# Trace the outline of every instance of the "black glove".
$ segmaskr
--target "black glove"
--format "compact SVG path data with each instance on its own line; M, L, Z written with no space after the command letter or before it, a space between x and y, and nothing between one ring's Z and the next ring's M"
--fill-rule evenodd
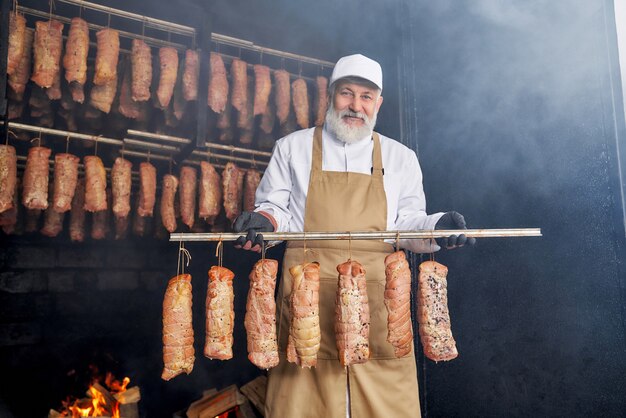
M260 252L263 244L263 235L258 232L274 232L274 227L269 219L261 214L256 212L244 212L236 218L233 224L233 230L236 232L248 231L246 237L240 236L235 242L235 247Z
M447 212L440 218L435 226L435 230L444 230L467 229L464 217L459 213L455 211ZM476 239L472 237L467 238L465 234L461 234L459 235L452 235L448 237L438 238L436 240L438 245L442 248L452 249L457 247L461 247L465 245L473 245L476 243Z

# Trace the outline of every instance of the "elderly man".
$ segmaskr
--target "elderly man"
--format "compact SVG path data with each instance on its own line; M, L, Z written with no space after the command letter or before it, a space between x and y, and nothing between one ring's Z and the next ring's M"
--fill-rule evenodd
M305 244L312 252L305 254L301 242L289 242L284 256L283 273L277 300L280 364L270 371L266 403L266 417L387 417L420 416L416 365L413 353L396 359L392 346L387 341L387 313L383 302L385 282L384 257L394 250L390 243L374 241L317 241ZM257 191L255 212L245 212L235 220L234 229L238 232L248 231L237 243L243 248L260 251L263 231L380 231L434 229L466 229L463 216L454 211L427 215L420 168L415 152L396 141L374 132L377 114L382 104L382 69L378 63L360 54L340 58L330 78L329 106L324 126L298 131L277 141L271 160ZM351 258L360 262L366 270L370 315L370 357L367 362L344 368L339 362L334 330L334 315L337 284L336 266ZM305 260L320 262L320 323L322 338L316 368L304 369L285 360L285 352L288 330L288 298L291 286L288 268ZM475 243L462 234L438 240L438 246L426 240L401 240L401 246L415 252L439 251L439 246L453 248Z

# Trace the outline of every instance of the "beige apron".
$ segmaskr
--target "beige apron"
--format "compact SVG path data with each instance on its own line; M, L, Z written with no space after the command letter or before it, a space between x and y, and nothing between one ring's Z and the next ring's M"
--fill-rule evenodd
M395 358L392 345L387 342L387 313L383 298L385 284L384 257L394 250L391 245L377 241L313 241L305 243L307 248L314 251L306 254L306 261L318 261L320 265L320 324L322 337L317 367L305 370L295 364L287 362L285 355L289 325L288 300L292 284L288 268L304 261L303 242L290 242L285 253L282 278L277 299L280 362L278 366L270 370L266 399L265 416L274 418L295 417L329 418L346 416L346 389L349 380L350 411L352 418L381 417L420 417L416 366L413 352L403 358ZM304 226L305 231L349 231L386 229L387 207L383 181L382 159L379 136L374 132L373 169L372 176L360 173L322 171L322 131L318 126L314 134L311 175L307 196ZM334 333L334 310L338 277L336 266L351 258L365 266L370 313L370 359L365 363L343 368L339 362Z

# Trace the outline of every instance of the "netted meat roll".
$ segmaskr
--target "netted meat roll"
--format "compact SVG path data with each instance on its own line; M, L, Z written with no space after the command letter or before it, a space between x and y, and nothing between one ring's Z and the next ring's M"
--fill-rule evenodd
M60 70L60 66L62 50L62 37L63 23L54 20L48 21L37 21L36 26L33 49L34 53L33 71L31 79L34 83L43 88L48 88L52 86L56 77Z
M107 184L106 173L102 160L96 156L84 156L85 174L85 203L84 207L86 211L93 212L103 211L107 209L106 184Z
M132 163L129 161L121 157L117 157L111 170L112 209L114 216L119 219L128 217L131 209L130 200L132 181Z
M199 184L199 217L212 225L222 209L222 191L221 178L219 174L215 169L213 165L205 161L201 161L201 178Z
M212 266L209 271L209 278L206 302L206 335L204 353L205 356L212 359L226 360L232 358L233 333L234 323L234 300L233 283L234 273L230 270L226 268L217 266Z
M287 350L287 360L300 366L309 368L317 365L317 354L320 348L321 336L319 314L319 279L320 265L315 262L293 266L289 270L293 281L291 294L289 298L290 322Z
M151 49L143 40L133 39L132 44L131 58L132 74L132 100L137 102L150 100L150 88L152 81L152 62Z
M119 32L110 28L106 28L97 32L97 49L93 82L97 86L101 86L117 80L117 68L119 57L120 42L119 39Z
M31 147L29 150L25 170L23 176L23 184L22 203L28 209L38 209L42 210L47 209L48 205L49 163L49 158L51 151L48 147Z
M195 354L193 345L194 335L192 323L192 287L190 274L184 274L173 277L169 282L165 294L163 304L163 355L164 367L161 378L167 381L180 374L185 373L189 374L193 369Z
M17 162L16 151L14 147L10 145L0 145L0 214L14 207L14 203L15 190L17 182Z
M55 155L54 185L53 208L57 213L63 213L70 210L75 191L78 178L78 169L79 157L66 153L60 153Z

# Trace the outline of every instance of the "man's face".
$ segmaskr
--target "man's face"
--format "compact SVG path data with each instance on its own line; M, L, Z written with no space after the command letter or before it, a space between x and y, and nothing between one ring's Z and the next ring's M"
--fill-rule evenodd
M366 122L363 118L353 114L358 113L364 113L370 120L374 120L382 103L382 99L377 90L363 85L351 83L340 83L336 88L333 100L333 106L336 112L341 112L345 110L351 111L346 115L342 116L342 121L349 126L357 128L363 126Z
M370 87L366 85L339 81L334 91L332 102L327 111L325 125L327 129L343 142L348 143L354 143L371 134L376 123L376 116L382 102L382 98L379 93L378 89Z

